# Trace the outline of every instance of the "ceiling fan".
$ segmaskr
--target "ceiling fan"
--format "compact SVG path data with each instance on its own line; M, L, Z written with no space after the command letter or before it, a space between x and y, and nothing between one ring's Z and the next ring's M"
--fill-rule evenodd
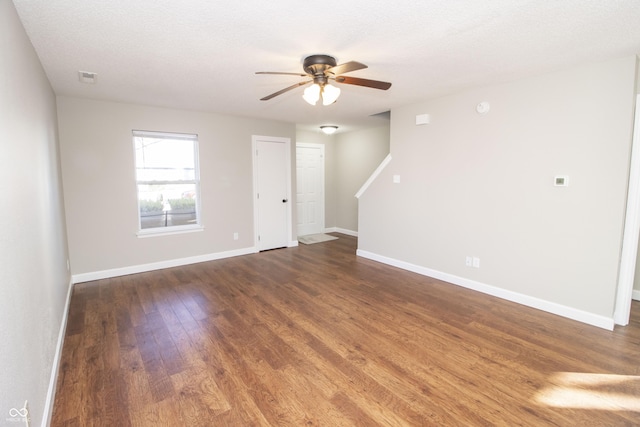
M352 61L337 65L335 58L327 55L316 54L306 57L303 62L304 73L276 72L255 72L260 74L292 75L311 78L311 80L307 80L297 83L262 98L261 101L269 100L288 91L307 84L313 82L312 85L305 89L303 97L310 104L315 105L318 100L322 98L323 105L329 105L335 102L340 94L340 89L330 84L330 80L338 83L355 85L384 90L391 88L391 83L354 77L343 76L342 74L367 68L367 66L358 62Z

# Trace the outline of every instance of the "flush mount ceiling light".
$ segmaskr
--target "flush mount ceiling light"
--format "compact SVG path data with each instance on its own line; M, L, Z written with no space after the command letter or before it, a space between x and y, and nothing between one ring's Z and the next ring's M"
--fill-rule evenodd
M322 125L324 126L320 126L321 131L327 135L331 135L335 133L337 131L338 127L339 126L331 125Z
M338 65L336 61L332 56L324 55L312 55L305 58L303 64L304 73L278 72L256 72L256 74L266 74L291 75L311 78L311 80L302 81L262 98L261 101L269 100L290 90L312 83L310 87L306 88L303 95L303 99L311 105L316 105L317 101L322 98L322 104L326 106L335 103L340 94L340 89L328 83L330 80L336 83L356 85L366 87L383 90L388 90L392 83L353 77L346 77L342 75L346 73L367 68L367 66L358 62L352 61Z

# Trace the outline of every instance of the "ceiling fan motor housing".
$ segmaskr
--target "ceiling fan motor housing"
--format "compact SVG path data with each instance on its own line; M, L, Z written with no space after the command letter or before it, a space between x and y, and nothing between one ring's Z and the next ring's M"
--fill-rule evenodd
M327 76L325 75L325 71L331 68L336 66L337 62L336 62L335 58L328 55L312 55L305 58L303 62L303 67L304 71L314 77L314 83L322 84L327 82Z

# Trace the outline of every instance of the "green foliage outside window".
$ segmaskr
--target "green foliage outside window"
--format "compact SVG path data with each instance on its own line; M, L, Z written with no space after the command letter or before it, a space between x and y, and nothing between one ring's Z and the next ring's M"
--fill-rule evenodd
M155 212L162 211L163 209L163 203L160 201L144 200L140 200L139 203L140 212L142 213Z
M168 201L170 206L172 210L195 210L195 204L196 200L193 198L181 198L179 199L169 199Z

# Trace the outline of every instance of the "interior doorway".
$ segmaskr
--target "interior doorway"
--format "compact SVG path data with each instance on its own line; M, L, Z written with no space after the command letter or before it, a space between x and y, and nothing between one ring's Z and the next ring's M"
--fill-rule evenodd
M324 144L296 143L296 197L297 231L298 236L322 233L325 231L324 216L325 205L324 194Z
M256 247L258 251L287 247L292 230L290 193L291 183L290 139L285 138L258 136L252 136L254 185L254 221Z

